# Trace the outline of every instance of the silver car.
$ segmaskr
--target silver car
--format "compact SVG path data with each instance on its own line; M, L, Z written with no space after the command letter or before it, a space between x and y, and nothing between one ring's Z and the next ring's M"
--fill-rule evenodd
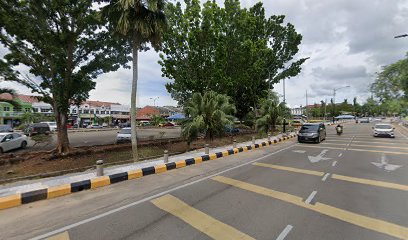
M131 128L124 128L119 132L118 133L116 139L116 143L129 142L131 141Z
M24 135L23 135L16 133L0 133L0 153L6 152L11 150L21 148L25 148L27 145L27 137Z
M387 124L383 123L381 124L377 124L373 127L374 137L378 137L382 136L394 138L395 137L394 133L394 129L395 129L391 124Z

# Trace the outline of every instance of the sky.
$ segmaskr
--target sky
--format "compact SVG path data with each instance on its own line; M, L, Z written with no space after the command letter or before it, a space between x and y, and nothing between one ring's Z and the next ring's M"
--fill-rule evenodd
M305 105L307 92L309 104L318 103L322 100L330 101L333 96L333 88L348 87L337 91L336 96L336 102L342 102L346 97L350 103L355 96L361 104L369 95L369 85L375 80L376 72L380 71L382 67L403 58L408 51L408 38L393 39L395 35L408 33L408 1L395 0L271 0L263 1L267 16L274 15L285 15L286 22L293 23L297 31L303 35L303 40L299 52L294 58L310 57L302 67L302 72L297 76L286 80L286 101L291 107ZM153 105L156 98L155 105L177 105L165 88L165 84L171 80L162 77L161 68L158 63L159 54L153 51L139 53L139 62L138 106ZM120 70L99 76L96 82L96 88L90 92L90 100L108 101L129 104L132 72L129 68ZM29 90L15 84L1 82L2 86L9 86L17 89L19 93L30 94ZM247 0L241 0L242 7L250 7L259 1ZM281 96L283 92L282 83L274 84L274 88ZM0 58L4 55L5 49L0 47ZM216 1L222 5L222 1Z

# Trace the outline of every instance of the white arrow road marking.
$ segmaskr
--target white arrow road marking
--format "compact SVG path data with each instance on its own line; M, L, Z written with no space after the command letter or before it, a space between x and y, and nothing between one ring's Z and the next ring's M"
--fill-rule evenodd
M307 151L301 150L294 150L291 152L300 153L304 153Z
M332 159L330 158L323 157L326 153L328 150L326 149L324 150L322 150L320 154L316 156L308 156L309 161L312 163L316 163L316 162Z
M333 168L335 165L336 167L337 161L334 161L332 164Z
M399 165L389 164L386 158L385 154L382 154L380 163L376 162L370 162L374 165L381 169L383 169L388 172L393 171L394 171L399 168L403 166L401 165Z
M276 239L277 240L284 240L285 238L292 229L294 227L291 225L287 225L284 229Z

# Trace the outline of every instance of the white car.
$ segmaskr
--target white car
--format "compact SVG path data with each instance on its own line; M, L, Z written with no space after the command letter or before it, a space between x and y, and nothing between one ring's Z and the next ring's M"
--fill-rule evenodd
M395 137L394 133L394 129L395 129L391 124L381 123L380 124L376 124L373 128L374 133L374 137L385 136L393 138Z
M27 136L16 133L0 133L0 153L6 152L14 149L21 148L25 148L27 145Z
M39 123L47 124L49 127L51 132L53 132L57 131L57 126L56 122L41 122Z
M116 139L116 143L126 142L130 142L131 140L131 128L124 128L119 132L118 133Z

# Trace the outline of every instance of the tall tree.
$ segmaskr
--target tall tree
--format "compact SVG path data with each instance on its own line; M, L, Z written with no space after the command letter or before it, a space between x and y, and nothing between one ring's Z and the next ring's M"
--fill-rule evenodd
M223 135L225 131L225 126L233 124L233 115L236 111L235 106L231 103L231 99L227 96L210 91L203 94L197 93L193 94L192 98L186 103L185 111L187 118L186 122L182 126L182 133L189 143L198 137L199 134L205 134L206 141L212 141L214 137Z
M175 4L169 3L166 9L169 27L164 35L163 52L160 56L163 75L173 81L165 86L171 94L181 105L196 92L202 93L211 90L230 96L234 101L237 107L237 115L241 120L253 108L257 108L260 99L266 97L270 86L285 78L298 75L300 68L305 59L294 61L302 36L297 33L293 25L289 23L284 23L285 16L276 16L266 17L262 2L257 3L249 9L241 8L239 0L224 0L224 7L220 7L215 1L206 1L202 7L199 0L185 0L185 9L179 1Z
M119 47L123 44L120 40L112 37L106 24L101 20L99 11L93 7L93 0L62 1L58 0L27 0L23 1L11 0L2 0L0 4L0 41L9 51L0 62L0 73L9 81L15 81L25 85L41 95L41 99L52 105L55 115L58 128L58 141L56 150L59 154L71 151L67 131L67 116L69 108L72 103L79 104L88 98L90 90L94 89L95 85L94 79L102 73L116 70L129 61L126 56L127 48ZM26 66L29 70L30 75L20 73L15 67L21 64Z
M136 98L137 94L138 70L138 54L139 50L148 50L147 46L148 42L157 51L160 47L162 36L166 24L166 20L164 12L165 2L164 0L113 0L109 1L101 1L110 3L102 9L105 17L107 17L111 27L124 39L128 42L132 49L133 71L131 101L131 132L132 152L134 161L138 161L136 122L137 108Z

